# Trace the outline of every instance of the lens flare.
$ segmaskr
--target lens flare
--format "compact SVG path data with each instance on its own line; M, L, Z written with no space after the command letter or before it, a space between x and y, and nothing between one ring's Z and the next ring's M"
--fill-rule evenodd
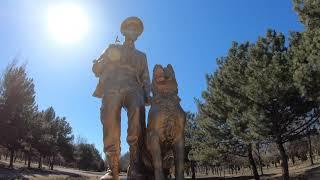
M75 4L61 4L57 5L53 5L48 8L48 30L54 40L64 43L72 43L81 40L88 31L88 17L81 7Z

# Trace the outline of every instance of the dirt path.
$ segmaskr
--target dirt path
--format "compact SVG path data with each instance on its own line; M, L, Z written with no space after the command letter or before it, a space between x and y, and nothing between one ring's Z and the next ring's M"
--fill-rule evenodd
M70 168L61 167L57 166L54 167L54 170L49 170L49 168L45 166L41 169L36 168L38 164L31 164L32 169L31 167L30 169L25 166L23 162L18 162L14 163L14 169L9 169L8 166L8 162L4 161L0 161L0 180L7 179L20 179L43 180L52 179L57 180L67 179L86 180L97 180L106 173L104 172L100 172L86 171ZM121 174L120 178L122 179L126 179L126 178L125 174Z
M17 162L14 164L15 168L11 169L7 168L9 163L0 160L0 180L5 179L20 179L45 180L49 179L56 180L68 179L75 180L98 180L105 172L99 172L85 171L76 169L60 167L55 166L54 170L50 170L46 167L42 169L35 168L37 164L33 164L33 168L29 169L25 167L25 165L21 162ZM303 165L304 164L290 167L290 173L291 179L312 180L320 180L320 163L313 166ZM273 169L271 168L265 171L265 175L261 176L261 180L272 179L281 179L281 172L280 168L275 168ZM253 179L252 176L245 176L241 176L233 177L228 176L224 177L202 177L198 179L212 180L223 179ZM127 179L125 174L121 174L121 179ZM185 179L190 179L189 177Z
M98 179L106 173L104 172L99 172L85 171L76 169L64 168L59 167L55 168L55 169L62 172L77 174L88 178L89 179ZM125 174L121 173L120 175L120 179L127 179Z

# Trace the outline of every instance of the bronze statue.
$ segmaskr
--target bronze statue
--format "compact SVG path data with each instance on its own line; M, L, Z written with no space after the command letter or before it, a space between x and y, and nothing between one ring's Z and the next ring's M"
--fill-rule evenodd
M135 17L128 17L121 25L121 32L125 37L125 41L122 46L117 38L115 44L111 44L94 63L92 69L97 78L99 76L99 82L93 94L94 97L102 98L101 112L100 116L103 127L103 132L104 150L107 156L108 162L111 170L111 174L107 174L100 179L110 179L119 180L120 131L120 120L121 110L123 107L127 110L128 120L127 141L130 146L130 165L128 169L128 176L132 179L151 179L160 180L165 179L169 176L171 167L175 165L175 173L176 179L182 180L184 176L184 136L185 114L180 105L180 100L178 96L178 86L176 80L174 71L171 64L164 68L160 65L156 65L153 71L152 92L153 96L152 101L150 95L151 88L146 55L135 48L134 43L137 38L143 32L143 24L139 18ZM146 129L145 116L145 105L151 104L148 119L148 126Z
M184 179L184 141L185 113L180 105L180 99L178 96L178 86L176 80L174 70L170 64L164 68L160 65L156 65L153 71L152 90L153 97L151 103L151 107L148 116L148 124L146 134L144 147L142 151L142 157L145 168L145 175L147 175L148 179L162 180L167 178L170 174L170 170L174 165L176 179L180 180Z
M121 110L124 106L127 112L128 120L127 141L130 147L130 173L132 177L139 177L143 173L141 170L141 161L140 150L143 143L143 132L145 129L145 104L150 104L150 81L146 55L135 48L134 42L143 30L143 23L138 17L128 17L121 25L121 32L125 37L125 41L123 45L119 44L111 44L103 53L98 60L94 61L93 67L93 71L98 78L99 76L99 82L93 96L102 98L101 112L100 116L103 127L103 134L104 148L112 174L112 178L115 180L119 179L120 133L120 120ZM107 178L107 175L101 178Z

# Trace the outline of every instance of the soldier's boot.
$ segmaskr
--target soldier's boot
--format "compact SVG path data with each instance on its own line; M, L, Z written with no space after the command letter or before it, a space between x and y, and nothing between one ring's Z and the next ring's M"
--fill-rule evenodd
M105 175L100 178L100 180L119 180L119 155L112 155L108 157L109 167L110 165L111 172L107 172Z
M111 172L107 172L106 174L101 177L100 176L100 180L112 180L112 173Z
M110 158L111 162L110 161L111 166L112 176L113 176L113 180L119 180L119 171L120 173L119 168L119 155L114 155L116 156L113 156Z

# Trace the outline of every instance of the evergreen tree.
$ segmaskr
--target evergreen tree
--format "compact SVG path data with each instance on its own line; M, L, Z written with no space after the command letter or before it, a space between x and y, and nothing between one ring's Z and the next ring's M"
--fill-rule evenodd
M249 101L247 114L250 119L252 126L259 135L277 144L281 159L282 173L284 179L289 179L288 158L283 145L286 142L294 140L301 137L301 135L304 131L318 120L319 109L314 101L310 101L302 95L299 90L294 84L293 74L294 74L293 62L289 55L287 47L285 45L285 38L281 33L277 33L269 30L264 38L259 38L257 42L250 48L249 55L249 62L245 72L248 81L244 87L244 95Z
M52 137L50 145L50 152L49 150L48 154L50 157L50 166L51 170L53 170L53 166L56 158L58 155L63 155L63 157L67 157L64 159L68 160L72 160L73 159L72 154L72 148L71 144L73 139L72 130L68 122L67 122L65 117L59 118L61 117L57 117L52 121L50 122L49 133Z
M98 151L93 144L85 144L81 143L76 146L76 154L77 164L78 168L84 170L89 170L102 171L105 170L100 168L103 168L101 165L103 161Z
M199 142L197 142L197 139L199 139L199 133L200 133L197 120L196 115L190 112L187 112L186 115L185 134L185 169L188 177L191 172L192 179L195 179L195 158L192 154L196 146Z
M248 43L240 44L234 43L227 56L222 58L218 59L219 68L214 74L208 77L208 89L203 94L204 102L201 107L201 112L208 117L204 122L209 125L210 129L208 132L221 133L221 142L229 142L227 144L232 145L233 141L242 144L246 144L249 150L252 143L259 139L276 143L281 157L283 176L284 179L289 179L288 160L283 144L287 142L301 137L304 131L318 120L318 116L319 110L316 102L309 99L302 95L299 88L295 86L293 62L290 58L287 47L285 45L285 38L282 34L269 30L265 37L260 37L256 43L252 44ZM219 137L219 135L213 135L213 137Z
M1 144L5 147L10 151L10 167L13 167L13 161L14 151L20 148L26 134L26 125L28 120L30 120L31 115L35 110L36 106L35 101L35 94L33 80L27 76L26 69L25 65L21 66L17 66L15 62L8 65L1 80L1 90L0 113L1 117L0 122L0 134Z
M56 117L54 109L51 106L44 111L40 112L37 121L38 119L38 130L34 140L35 140L35 144L34 145L35 149L39 152L38 167L38 168L42 168L42 162L45 157L49 156L55 151L57 151L57 147L54 145L56 144L56 140L53 133L53 126L52 126Z
M73 153L73 147L72 142L74 138L74 137L72 134L72 128L68 122L67 122L65 117L59 118L61 117L57 117L56 122L58 128L56 133L57 135L57 144L56 144L59 154L63 157L66 162L71 162L74 160ZM54 157L55 155L56 157L57 153L53 153L53 159L51 167L51 169L53 169Z
M293 0L295 9L298 13L301 21L305 26L305 31L301 32L293 32L291 36L290 49L290 57L294 62L294 79L296 84L300 89L303 94L309 98L320 102L320 29L320 0Z
M214 146L218 150L219 154L224 154L222 161L231 154L243 157L247 157L254 175L255 179L259 179L258 173L252 152L252 145L257 139L250 126L249 118L246 112L248 106L246 105L250 103L248 99L241 97L241 93L244 92L242 88L247 81L245 74L247 63L248 50L250 46L248 42L239 46L237 43L233 43L233 45L229 52L227 57L219 58L217 61L219 66L217 71L213 74L207 76L207 90L201 93L205 103L199 103L200 111L202 115L201 121L199 122L201 127L203 127L207 135L212 138L210 141Z
M39 113L38 111L34 111L29 118L29 121L28 119L25 129L26 127L26 136L24 137L24 141L22 144L24 153L27 158L28 164L28 168L31 168L31 159L34 154L36 154L36 151L34 147L35 143L37 143L37 141L36 137L40 137L41 136L39 133L39 122L38 120L37 122Z

